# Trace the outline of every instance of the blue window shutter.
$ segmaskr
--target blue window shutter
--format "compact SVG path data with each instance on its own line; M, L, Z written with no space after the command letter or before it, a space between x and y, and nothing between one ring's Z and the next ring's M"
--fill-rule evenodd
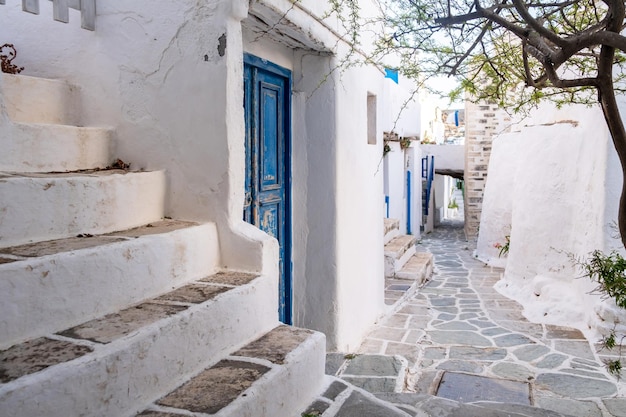
M398 84L398 70L391 69L387 68L385 68L385 78L388 78L392 80L397 84Z

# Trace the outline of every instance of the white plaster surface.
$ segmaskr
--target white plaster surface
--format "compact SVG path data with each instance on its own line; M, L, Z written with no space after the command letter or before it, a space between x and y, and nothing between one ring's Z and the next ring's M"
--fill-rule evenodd
M422 144L420 147L424 155L435 156L435 169L438 170L444 169L449 170L463 171L465 162L465 145L436 145Z
M621 188L621 178L613 172L620 169L616 165L608 131L598 110L573 107L559 112L544 108L535 119L524 121L529 125L516 132L501 135L494 142L485 193L476 256L492 264L503 265L494 244L503 243L505 235L510 235L511 242L504 277L497 287L503 293L521 302L525 308L524 313L530 320L577 327L593 338L613 325L603 321L612 314L622 315L597 295L589 294L595 286L577 270L570 256L585 257L595 249L606 250L607 234L611 234L611 225L616 219L616 211L607 211L606 206L615 207L615 202L606 199L615 193L606 191Z
M338 283L338 318L339 322L336 343L339 350L348 351L357 347L372 325L384 313L384 270L381 249L383 245L383 215L381 200L382 196L383 176L379 168L382 152L382 130L379 126L377 146L368 144L367 127L367 94L372 93L378 96L382 95L383 76L376 68L367 67L352 69L346 72L336 90L337 109L342 109L337 120L337 189ZM378 115L385 103L378 102Z
M163 171L147 172L113 172L103 171L91 174L60 176L7 176L0 178L0 247L5 247L32 242L75 236L80 233L101 234L135 227L162 219L165 194L165 175Z
M4 171L27 172L71 171L106 167L112 163L112 131L105 128L94 128L80 127L80 97L78 89L63 81L20 75L0 74L0 114L2 112L0 136L0 169Z
M189 282L212 274L220 264L217 230L214 224L208 223L161 234L148 235L95 247L50 255L0 265L0 291L3 295L3 301L0 306L0 350L16 343L66 329L130 306L150 297L160 295Z
M113 154L138 169L167 171L164 213L174 218L215 222L219 231L222 265L235 268L276 271L276 241L241 221L244 196L244 172L243 53L248 50L294 70L293 133L293 259L296 324L326 332L329 347L345 349L356 346L383 311L384 273L382 251L383 188L381 162L385 78L380 70L373 68L353 68L345 72L332 71L347 51L347 45L335 37L342 29L335 18L320 19L326 9L326 2L277 0L254 2L251 8L271 6L284 29L314 50L303 49L289 50L271 43L280 41L272 37L256 42L242 34L241 22L246 16L248 1L140 0L131 4L122 0L99 2L95 32L83 31L76 20L65 25L52 21L51 2L41 2L41 15L25 14L17 3L4 4L0 18L0 35L18 34L19 65L26 67L23 74L63 80L80 87L81 125L111 127L117 135ZM378 144L368 145L366 123L368 92L378 97ZM366 2L363 9L366 14L375 10L375 4ZM218 48L220 38L227 40L225 50ZM23 31L24 26L38 30ZM40 33L55 34L44 38ZM334 59L328 51L337 52Z
M353 68L342 74L330 71L339 62L334 59L304 52L297 56L294 77L294 88L297 92L294 101L294 132L293 136L294 166L293 174L294 186L294 245L295 325L321 330L326 334L329 350L345 350L358 345L368 329L383 312L383 209L382 128L378 123L377 144L368 144L367 127L367 95L373 94L380 98L384 77L377 69ZM377 99L379 116L383 104Z
M113 132L105 128L96 128L41 124L7 123L0 132L0 170L12 172L54 172L75 171L85 169L103 168L108 166L114 161L111 153Z
M407 216L406 209L406 185L405 162L405 152L401 147L399 142L389 141L388 144L391 150L386 155L383 161L385 172L385 195L389 197L388 207L389 217L400 221L399 225L401 234L406 234L406 220Z
M94 352L79 358L18 379L0 386L0 408L5 415L31 417L44 415L52 417L66 417L72 415L133 416L166 393L177 387L199 371L213 364L250 341L260 336L276 326L277 280L267 276L261 276L250 283L222 294L203 304L192 306L180 313L152 324L106 345L94 345Z
M422 221L422 203L422 174L421 169L422 157L423 155L420 146L414 141L411 146L405 150L406 154L406 167L411 173L411 192L410 213L406 212L410 215L410 233L420 239L420 228ZM407 193L407 199L409 198Z
M0 93L6 107L7 116L14 122L74 125L80 125L80 101L77 87L73 86L62 80L53 80L42 78L0 73Z
M419 95L414 92L416 88L414 84L411 80L400 74L397 85L392 79L385 79L382 99L384 103L381 116L381 120L383 131L388 132L394 132L401 136L413 136L420 137L421 125L421 106L419 100Z
M0 35L12 39L18 49L18 64L25 67L23 75L63 80L80 88L81 125L111 127L116 133L116 145L112 152L135 169L166 170L168 174L168 192L165 196L165 213L174 218L216 222L223 240L223 261L228 265L255 263L257 270L261 268L258 261L263 257L262 243L254 243L256 237L247 232L242 220L244 172L244 130L242 102L243 98L241 21L246 15L249 2L212 0L200 3L190 0L143 0L132 4L119 0L98 3L95 32L80 29L79 19L72 19L68 25L52 21L52 2L41 2L40 16L22 12L19 1L3 5L0 17ZM219 39L224 34L227 46L222 56L218 49ZM42 38L41 33L55 35Z

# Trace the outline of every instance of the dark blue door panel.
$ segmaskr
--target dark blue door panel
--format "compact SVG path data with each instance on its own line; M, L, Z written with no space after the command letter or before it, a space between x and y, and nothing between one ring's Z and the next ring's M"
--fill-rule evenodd
M279 319L291 325L292 317L291 247L290 182L290 108L291 80L290 71L247 54L244 59L244 104L246 116L246 200L244 204L244 219L277 239L280 246Z
M252 176L252 159L251 152L252 148L250 142L253 136L252 132L253 128L252 107L252 67L248 66L245 66L244 71L244 95L245 123L245 137L246 145L245 147L246 157L245 194L243 218L247 223L253 223L252 212L252 186L251 182Z

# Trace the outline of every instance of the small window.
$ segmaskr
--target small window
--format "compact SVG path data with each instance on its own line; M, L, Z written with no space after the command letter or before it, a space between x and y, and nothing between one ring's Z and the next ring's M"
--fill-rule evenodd
M368 93L367 98L367 136L368 144L376 145L377 141L377 102L376 95Z

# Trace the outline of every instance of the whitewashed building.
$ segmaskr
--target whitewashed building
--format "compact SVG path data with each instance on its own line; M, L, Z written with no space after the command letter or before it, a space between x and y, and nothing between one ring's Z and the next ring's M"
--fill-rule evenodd
M585 260L594 249L608 253L614 250L623 251L615 226L622 183L621 167L600 109L571 105L559 110L546 103L522 121L511 125L511 132L497 135L493 144L483 202L476 256L493 265L505 267L503 278L498 285L499 291L525 305L524 314L533 321L577 327L594 341L617 325L618 332L623 332L624 311L593 291L596 285L590 279L582 277L582 271L576 267L576 259ZM510 238L508 256L498 253Z
M386 119L384 99L403 85L390 85L383 70L374 66L336 70L352 46L342 37L342 26L333 18L324 18L326 2L274 0L174 0L50 2L7 0L0 2L0 42L13 44L18 53L13 63L26 69L19 75L0 74L0 294L0 350L11 356L15 350L60 349L73 354L42 370L15 371L0 388L0 409L25 415L134 415L196 374L260 337L279 337L279 347L291 350L290 361L263 362L281 384L264 379L254 396L236 399L229 415L253 415L262 406L267 415L295 415L323 387L324 349L347 351L356 348L372 324L384 313L383 201L383 131ZM281 327L280 321L322 333ZM374 2L362 1L364 14L374 9ZM150 317L136 318L140 309ZM285 343L283 332L296 343Z

